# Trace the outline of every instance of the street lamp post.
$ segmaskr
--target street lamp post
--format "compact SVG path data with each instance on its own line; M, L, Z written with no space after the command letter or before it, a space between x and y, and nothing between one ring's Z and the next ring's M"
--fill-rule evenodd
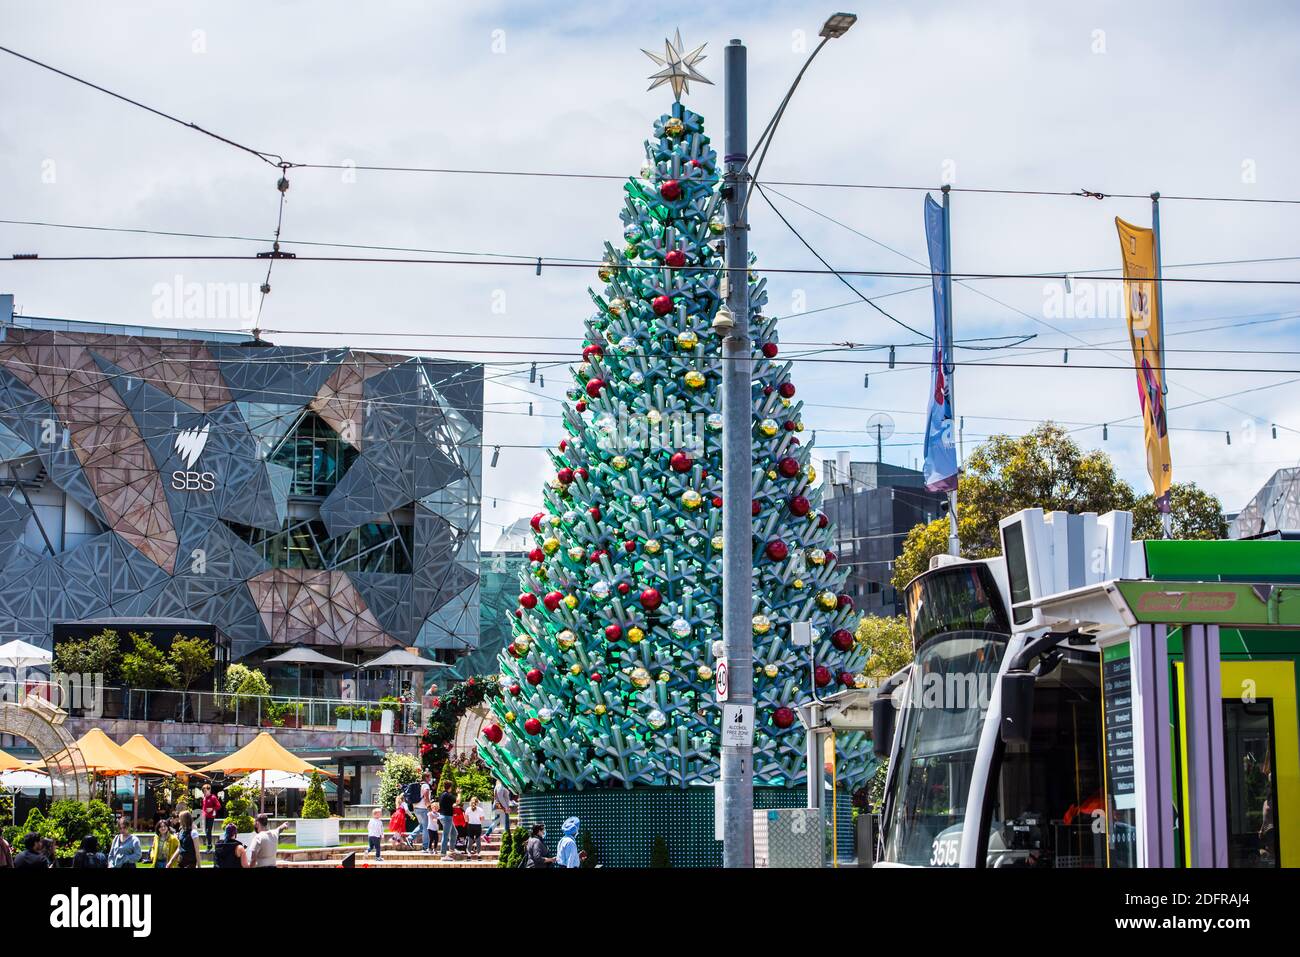
M723 643L729 678L728 704L753 710L752 635L753 526L752 365L749 325L747 187L749 159L747 129L747 50L739 39L732 39L725 50L724 219L724 261L722 301L712 325L722 337L723 598L722 603ZM724 732L720 760L724 868L753 867L753 784L752 743L728 743ZM844 34L857 19L853 14L834 13L820 30L822 41L809 56L760 139L764 157L776 126L804 72L825 43ZM814 772L810 755L809 777Z

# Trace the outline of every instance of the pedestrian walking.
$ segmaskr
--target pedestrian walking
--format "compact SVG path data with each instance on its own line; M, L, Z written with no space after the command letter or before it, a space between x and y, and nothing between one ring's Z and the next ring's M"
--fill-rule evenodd
M407 833L407 817L405 803L399 800L389 821L390 837L394 845L400 848L411 844Z
M534 868L538 869L551 867L555 862L555 858L550 858L545 855L545 824L537 823L531 826L530 836L525 845L524 868Z
M0 869L5 869L12 868L14 853L10 844L4 838L0 833Z
M500 827L503 835L510 831L511 812L513 796L510 790L503 781L498 780L495 785L493 793L493 807L495 818L495 825Z
M468 844L467 823L463 801L458 795L453 809L452 822L455 833L454 851L467 850Z
M587 853L579 851L576 839L580 829L580 818L573 816L564 821L562 825L562 836L557 847L556 863L557 867L572 869L580 868Z
M157 822L151 860L153 868L166 868L170 866L170 862L179 847L179 842L176 836L172 834L169 822L165 817Z
M384 826L381 810L377 807L372 810L372 814L367 826L368 842L369 850L374 851L376 861L382 860L382 845Z
M467 834L466 851L469 856L476 858L481 856L481 849L483 829L484 811L480 805L478 797L473 796L464 811L464 817L466 822Z
M142 848L138 837L133 834L130 825L130 821L124 814L119 821L119 832L112 841L108 857L108 867L115 869L135 869L142 859Z
M242 868L248 866L247 859L247 849L243 842L237 839L238 830L236 824L230 823L225 826L223 837L215 843L213 853L214 867L229 869Z
M198 853L196 840L197 836L193 824L193 816L187 808L179 813L177 840L177 848L168 862L168 867L176 867L184 869L198 868Z
M420 782L414 807L415 814L420 826L422 848L425 853L429 852L431 848L430 817L433 805L433 786L430 772L424 771Z
M213 834L216 818L221 809L221 802L218 796L212 792L211 785L205 783L202 787L202 797L200 809L203 823L206 848L209 852L213 850Z
M454 816L456 801L456 796L452 788L452 780L448 779L438 799L437 807L440 825L442 829L441 844L441 855L444 860L451 860L451 852L455 849L456 833L454 822Z

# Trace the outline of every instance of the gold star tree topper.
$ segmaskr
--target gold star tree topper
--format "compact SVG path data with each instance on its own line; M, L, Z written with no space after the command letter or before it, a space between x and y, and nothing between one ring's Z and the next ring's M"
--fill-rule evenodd
M695 69L695 65L706 58L702 53L705 43L690 52L684 53L684 45L678 28L674 40L665 39L665 53L662 57L647 50L642 51L658 65L663 67L649 77L653 82L648 89L652 90L667 83L671 85L676 100L680 101L683 93L689 93L689 81L712 85L711 81Z

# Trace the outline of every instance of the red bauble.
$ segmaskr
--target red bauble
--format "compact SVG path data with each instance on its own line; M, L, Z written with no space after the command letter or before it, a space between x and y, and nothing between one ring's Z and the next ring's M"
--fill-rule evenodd
M714 496L712 500L713 507L717 508L721 508L723 504L722 498L718 496Z
M580 467L576 470L576 474L582 478L585 482L588 478L589 474L585 467Z
M558 607L563 597L561 593L557 591L553 591L546 594L543 598L543 603L548 611L555 611Z
M761 503L757 500L752 500L751 511L752 516L758 516L761 511Z
M540 734L542 730L542 725L539 719L534 717L527 719L524 723L524 729L529 735L536 736Z
M597 344L592 344L584 347L582 351L583 358L586 360L590 360L593 355L598 357L603 356L603 347Z
M601 391L605 385L604 381L598 378L593 378L588 381L585 388L587 393L590 397L595 398L599 396Z
M786 729L792 726L795 720L795 714L793 710L787 707L782 706L775 709L772 714L772 719L775 726L780 729Z
M852 633L845 629L837 629L831 636L831 643L838 651L846 651L850 649L854 642L854 637Z
M623 543L624 550L629 553L634 551L636 547L636 542L633 540L628 540Z
M593 672L590 677L591 681L599 683L602 679L602 675L598 672Z
M567 448L567 439L562 439L558 444L558 449L563 453Z
M535 562L540 562L544 561L545 555L541 548L533 548L528 555L530 561Z
M779 350L777 344L772 342L769 342L762 345L762 352L765 357L769 359L775 358L778 354Z
M764 396L770 396L774 389L770 386L764 386L762 391Z
M670 465L673 470L679 472L688 472L692 466L693 462L690 456L680 451L673 454L670 459Z
M539 669L534 668L528 671L526 675L526 679L528 683L534 686L540 685L543 679L543 672Z
M810 509L810 504L807 498L801 495L795 495L789 501L789 508L792 514L802 517L806 515Z
M616 641L620 639L622 635L622 629L619 624L614 623L606 626L604 634L607 640L612 641Z
M536 595L532 593L524 593L519 596L519 604L525 608L531 609L536 607L537 601Z
M686 261L685 253L679 249L674 249L666 253L664 262L668 266L674 268L679 268L685 265Z
M659 607L662 601L662 597L659 591L654 588L645 588L640 595L640 601L643 607L648 610L653 610Z
M795 431L797 427L796 423L792 420L788 420L782 424L785 431Z
M854 684L854 676L851 672L843 671L839 674L838 679L840 684L846 687L852 687Z
M785 477L792 478L798 475L800 471L800 466L798 461L792 457L785 457L780 460L777 467L780 474Z
M589 513L595 521L599 522L602 516L601 510L598 506L594 506L589 509Z
M775 561L781 561L787 558L789 553L788 546L782 540L774 539L767 543L765 551L769 558Z
M818 518L818 528L824 528L828 526L829 522L828 516L824 513L819 513Z
M832 551L825 551L825 559L828 564L834 563L837 559L836 553Z
M567 467L564 467L557 471L557 478L560 483L566 485L570 484L574 478L574 473L572 469Z
M780 395L784 398L791 398L795 395L796 391L794 384L790 382L785 382L780 385L778 389Z
M536 532L540 531L540 524L547 514L544 512L537 513L531 518L530 523L531 528Z
M670 296L662 295L652 299L652 308L655 314L660 316L665 315L673 310L673 302Z
M579 413L585 412L587 406L585 402L580 400L575 404L575 410Z
M517 683L513 683L510 687L509 691L511 695L518 696L522 690L521 686Z
M839 595L837 602L837 609L852 609L854 605L853 601L849 595Z
M814 671L814 678L815 684L819 687L824 687L832 682L832 675L829 669L824 666L817 666Z
M495 744L500 742L503 737L503 731L497 724L486 724L483 729L484 737L491 743Z
M664 180L659 189L660 194L665 200L674 201L680 198L682 194L682 190L680 182L674 179Z
M630 585L626 582L620 582L617 587L618 592L622 595L627 595L630 591Z

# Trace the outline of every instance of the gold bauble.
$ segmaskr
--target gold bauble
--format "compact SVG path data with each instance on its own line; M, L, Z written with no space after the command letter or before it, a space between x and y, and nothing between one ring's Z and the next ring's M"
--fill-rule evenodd
M645 542L644 548L645 552L652 555L660 552L661 546L657 540L653 539L650 539Z
M580 675L582 672L581 664L575 663L570 666L569 671L571 675L576 676Z
M676 344L683 349L693 349L698 343L698 336L693 331L687 330L678 334L676 338Z
M560 632L557 636L557 643L560 648L567 651L572 648L575 642L575 637L572 631L567 629Z
M643 640L644 636L644 632L640 627L633 626L627 630L627 638L630 644L636 644Z
M579 603L578 598L574 595L570 594L565 597L564 600L565 605L570 609L575 609Z
M711 540L712 547L719 552L723 549L724 539L722 535L715 535Z
M543 541L542 546L543 549L546 554L554 554L560 546L558 539L552 538L548 538Z
M606 712L606 706L603 704L598 704L593 709L594 713L598 716L603 716Z
M630 678L633 684L638 688L646 688L651 682L651 677L649 672L643 667L636 667L630 674Z
M767 418L760 422L759 427L759 431L764 435L768 437L776 436L780 428L779 424L775 419Z
M622 455L615 455L611 461L611 464L614 469L621 471L626 469L629 463L626 457Z
M512 711L507 711L505 714L505 719L509 722L514 722L516 719L516 714Z
M804 581L801 579L796 579L792 582L792 586L796 589L803 589L804 585Z
M692 489L688 489L682 494L681 499L683 505L689 509L694 509L699 507L702 502L702 497L699 492Z
M684 134L685 128L683 121L677 117L670 117L664 124L664 130L665 134L671 137L678 137Z
M658 681L662 683L666 683L671 680L671 674L665 670L660 672L658 677Z
M613 280L613 279L616 274L614 269L607 265L603 265L598 270L598 278L603 282L607 283Z
M772 624L770 619L765 615L759 614L752 617L752 629L754 634L759 635L767 634L771 630Z
M696 669L696 673L699 680L705 681L710 680L713 676L713 669L707 665L701 665Z
M770 480L776 480L777 476L777 472L774 470L769 470L767 473L767 478Z
M776 678L779 673L779 669L777 665L773 663L770 663L764 666L763 672L767 678Z
M569 548L567 552L569 558L574 562L581 562L585 555L584 547L575 545Z
M817 601L820 606L827 610L832 610L836 608L838 603L837 597L833 592L827 591L822 591L817 597Z
M697 370L690 370L683 376L683 380L688 387L695 388L699 388L705 385L707 380L705 376Z

